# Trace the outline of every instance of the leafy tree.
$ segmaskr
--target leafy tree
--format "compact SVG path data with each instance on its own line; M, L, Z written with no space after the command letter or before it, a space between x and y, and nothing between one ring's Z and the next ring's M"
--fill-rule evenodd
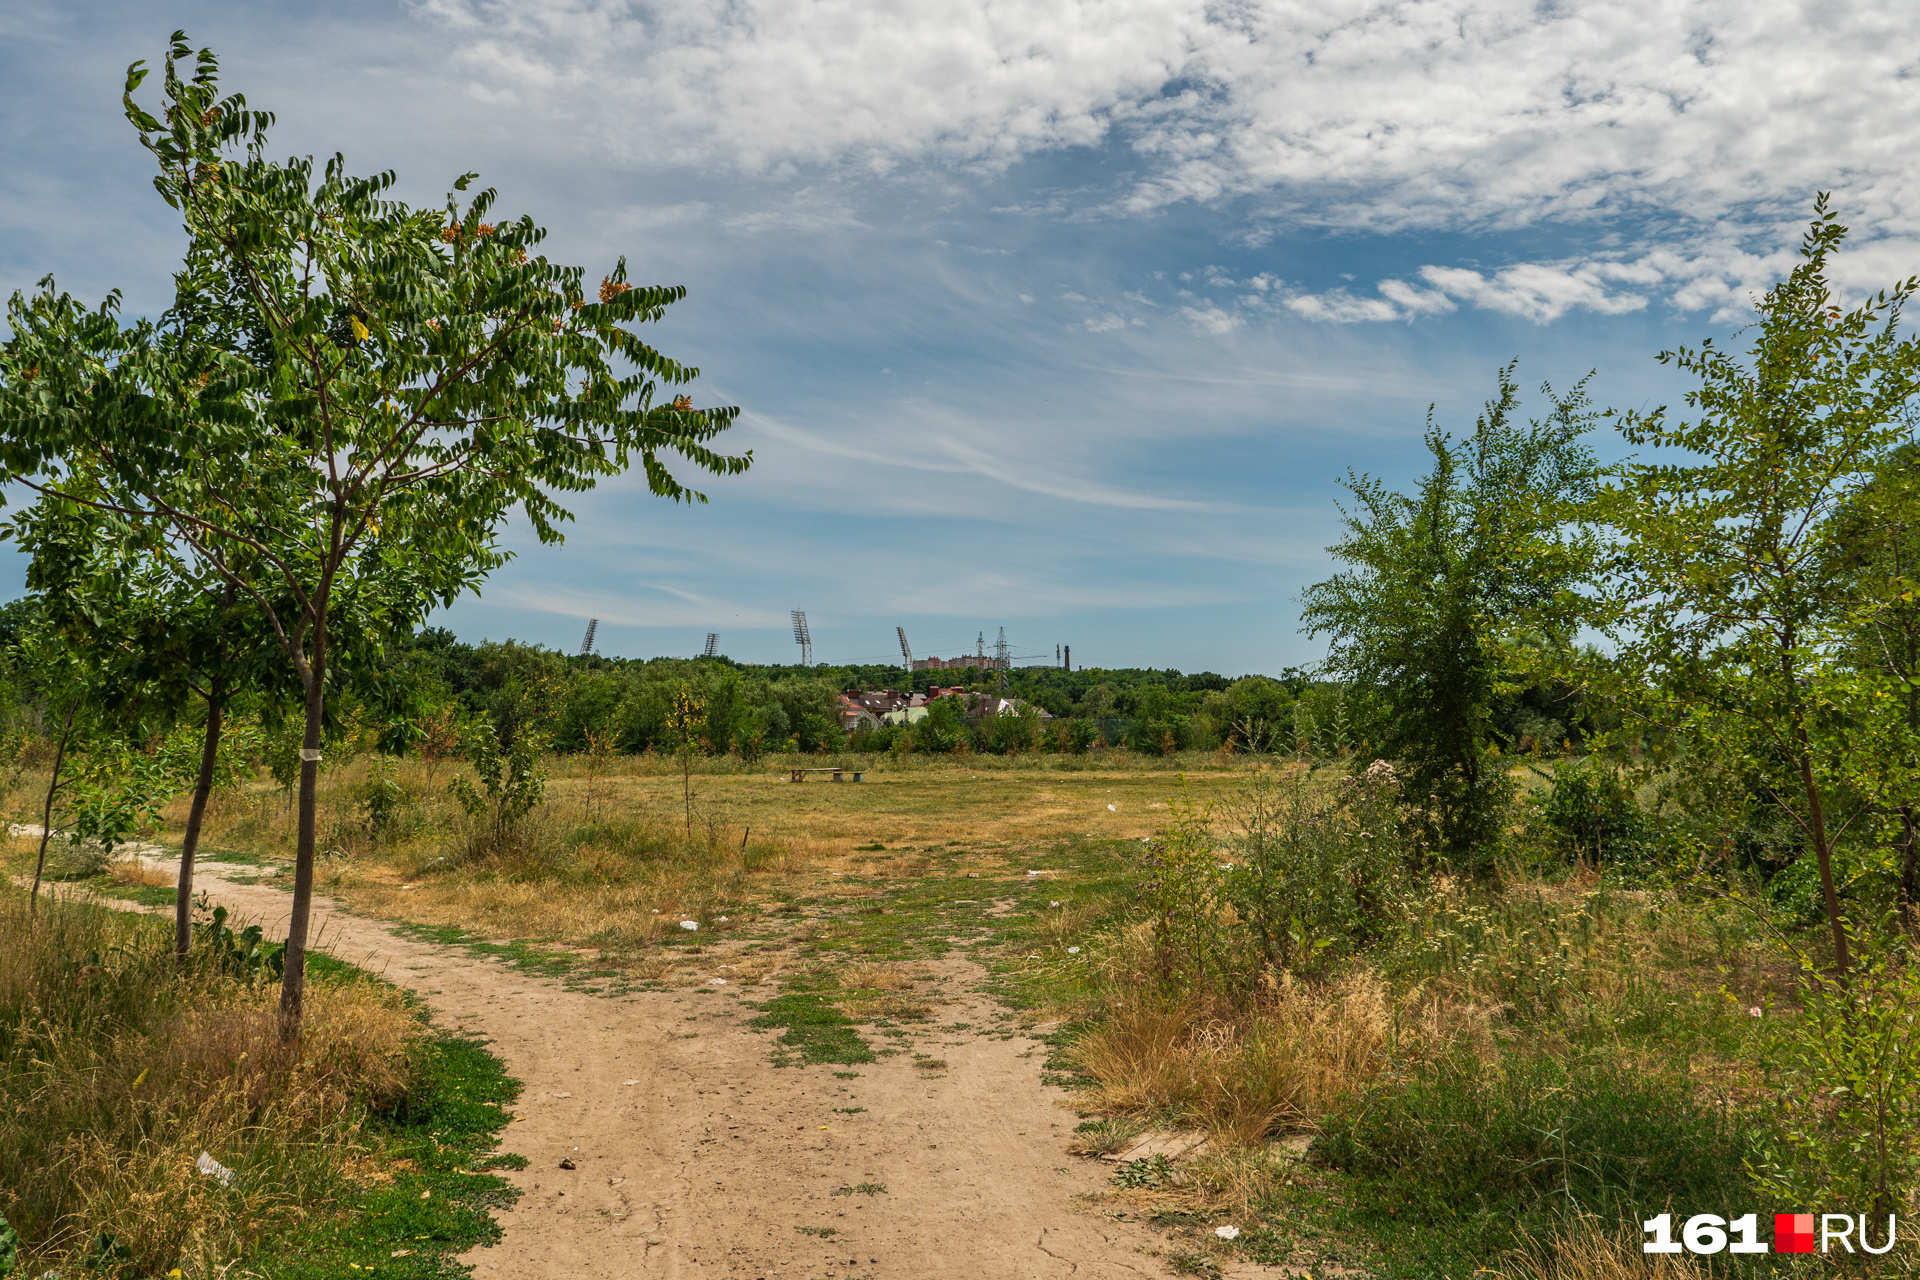
M543 541L557 541L568 514L553 494L583 490L639 461L656 495L697 501L660 459L667 450L714 474L738 474L750 462L708 448L736 411L695 409L685 395L656 406L655 388L697 375L644 343L627 326L657 320L683 289L630 287L623 261L590 298L581 272L536 255L545 233L529 219L491 224L492 190L461 203L473 174L459 179L444 211L414 209L388 198L395 176L353 177L337 155L317 173L311 158L267 159L269 116L218 92L216 59L175 34L166 59L163 115L152 116L132 99L147 73L139 62L127 74L126 114L159 164L156 188L181 215L189 244L171 308L160 320L121 325L115 298L90 311L46 281L32 299L14 296L0 372L0 471L46 492L79 468L98 469L107 508L159 531L167 554L193 571L219 574L256 606L302 686L304 709L294 901L282 988L281 1034L299 1034L312 883L316 788L335 609L360 614L362 634L408 633L431 604L448 602L506 559L494 543L501 520L517 510Z
M1595 610L1579 589L1594 565L1595 539L1568 524L1592 491L1597 469L1582 439L1594 420L1582 381L1564 396L1547 387L1548 415L1522 424L1515 419L1519 398L1511 364L1498 373L1498 391L1465 439L1457 441L1428 420L1426 443L1435 465L1411 496L1389 491L1378 478L1348 473L1354 507L1343 508L1347 536L1328 550L1349 568L1303 593L1308 634L1330 636L1329 673L1380 692L1380 753L1405 763L1405 794L1425 811L1425 839L1438 854L1458 869L1487 873L1512 785L1494 746L1492 715L1513 674L1507 639L1518 634L1547 635L1564 647Z
M1621 541L1615 584L1630 627L1623 654L1680 718L1722 717L1727 748L1768 776L1770 799L1813 847L1838 972L1849 968L1849 945L1833 871L1833 832L1824 792L1851 771L1849 737L1830 728L1818 685L1832 662L1834 625L1849 612L1848 582L1832 549L1841 528L1830 519L1880 467L1903 436L1907 408L1920 382L1920 343L1897 332L1901 308L1917 283L1911 279L1847 311L1840 307L1828 278L1828 264L1848 233L1821 194L1795 270L1760 299L1753 343L1744 361L1708 342L1658 357L1699 379L1685 400L1694 415L1678 422L1661 409L1619 416L1617 427L1632 444L1682 451L1680 460L1629 464L1609 487L1600 508Z
M1834 516L1830 552L1833 563L1822 568L1836 579L1845 607L1839 610L1835 629L1837 678L1823 682L1823 693L1842 715L1856 765L1852 772L1864 793L1897 822L1896 842L1900 852L1899 907L1909 929L1920 925L1920 816L1913 795L1920 778L1920 446L1910 441L1895 449L1867 483L1845 500Z
M8 531L31 556L26 585L47 601L49 615L67 634L78 656L93 664L119 662L167 720L180 716L183 703L196 697L203 708L199 750L176 887L175 950L184 965L192 943L191 911L195 857L206 808L221 767L225 718L233 699L257 683L271 654L272 641L231 582L211 573L191 582L168 573L169 561L140 554L145 531L116 515L107 514L56 489L11 522ZM182 771L128 756L124 787L96 778L80 813L92 816L75 823L74 837L104 837L109 844L172 796Z

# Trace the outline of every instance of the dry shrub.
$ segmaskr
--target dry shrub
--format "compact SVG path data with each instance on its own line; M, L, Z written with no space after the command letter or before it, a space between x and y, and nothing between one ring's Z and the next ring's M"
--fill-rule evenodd
M177 874L167 869L151 866L137 856L113 860L108 869L109 874L116 884L158 887L169 887L177 884Z
M1329 983L1296 982L1285 976L1269 982L1256 1000L1230 1015L1218 1015L1197 999L1166 997L1145 983L1124 988L1108 1017L1074 1046L1075 1060L1095 1080L1094 1105L1112 1112L1172 1111L1230 1144L1259 1144L1275 1132L1311 1126L1348 1096L1356 1095L1390 1061L1407 1064L1429 1060L1464 1040L1491 1046L1488 1011L1472 1005L1450 1005L1417 991L1396 997L1377 972L1363 968Z

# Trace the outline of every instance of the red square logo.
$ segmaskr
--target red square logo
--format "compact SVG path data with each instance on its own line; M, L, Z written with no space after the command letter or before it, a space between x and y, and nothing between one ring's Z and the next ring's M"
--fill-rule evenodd
M1775 1218L1774 1253L1812 1253L1816 1251L1815 1236L1815 1214L1784 1214L1776 1213Z

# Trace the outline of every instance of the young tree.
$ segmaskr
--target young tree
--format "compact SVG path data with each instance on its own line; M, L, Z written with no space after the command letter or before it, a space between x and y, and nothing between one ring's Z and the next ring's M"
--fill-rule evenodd
M1428 421L1426 441L1435 465L1411 496L1391 492L1374 476L1348 474L1355 507L1343 511L1348 536L1328 550L1349 568L1304 592L1303 620L1310 635L1331 637L1328 672L1380 693L1383 702L1381 754L1403 763L1406 794L1424 809L1427 844L1455 869L1487 874L1512 783L1494 754L1491 719L1517 649L1502 643L1515 635L1547 636L1553 649L1566 650L1579 626L1596 620L1593 602L1578 590L1593 570L1594 538L1572 526L1579 505L1591 495L1597 468L1582 439L1594 420L1583 381L1562 397L1548 386L1549 414L1524 425L1514 419L1520 399L1511 364L1498 373L1498 390L1466 439L1457 441Z
M697 376L642 341L629 327L658 319L685 290L628 286L623 260L590 298L581 272L536 255L545 233L529 219L490 224L491 190L461 204L472 175L460 178L443 211L413 209L387 198L394 176L352 177L338 155L317 172L311 158L272 162L264 152L271 117L219 92L216 59L176 33L166 58L164 104L157 119L132 99L147 73L137 62L127 74L126 113L160 166L155 186L182 217L188 245L172 308L159 320L120 324L117 295L90 311L45 281L36 296L12 300L12 335L0 357L0 473L46 492L80 466L97 472L108 495L96 503L162 533L169 554L194 571L220 575L257 608L300 682L304 706L295 884L281 1001L282 1035L299 1034L313 871L316 787L335 604L363 610L370 631L396 632L479 581L506 558L494 541L502 520L518 511L544 542L561 540L557 524L571 517L553 494L584 490L640 461L653 493L674 499L705 500L675 480L660 456L668 450L713 475L739 474L751 461L709 448L737 411L694 409L686 396L655 405L656 390Z
M98 662L116 656L165 718L179 719L185 705L197 698L202 708L201 747L183 839L175 902L175 952L183 966L190 952L193 881L199 834L220 767L226 716L233 698L258 684L274 647L250 603L243 603L233 582L208 572L197 581L179 577L169 557L142 554L148 532L117 515L100 512L86 499L100 497L98 489L54 490L8 524L7 531L31 557L26 585L47 601L47 613L68 634L76 652Z
M1846 500L1831 520L1830 563L1821 568L1841 586L1831 629L1834 654L1818 692L1834 713L1832 728L1846 736L1852 780L1884 817L1897 824L1894 842L1899 851L1898 903L1906 927L1920 927L1920 813L1913 794L1920 783L1920 447L1910 439L1894 450L1866 483Z
M1826 783L1849 772L1844 739L1822 733L1823 702L1815 688L1832 662L1835 624L1849 613L1853 592L1833 542L1841 530L1831 519L1883 464L1903 435L1907 406L1920 385L1920 343L1898 333L1901 308L1917 283L1912 279L1844 311L1828 279L1828 263L1848 233L1821 194L1795 270L1760 299L1754 339L1745 361L1708 342L1658 357L1699 379L1686 398L1691 420L1675 421L1663 409L1620 415L1616 425L1629 442L1677 451L1672 460L1626 465L1599 505L1620 540L1615 585L1629 630L1623 654L1680 717L1720 717L1730 727L1727 747L1775 782L1770 798L1804 835L1816 858L1837 972L1847 972L1850 952L1833 870L1833 825L1826 810Z

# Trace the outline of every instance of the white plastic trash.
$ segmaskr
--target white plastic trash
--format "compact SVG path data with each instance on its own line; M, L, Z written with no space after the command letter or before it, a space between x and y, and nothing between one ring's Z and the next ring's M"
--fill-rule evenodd
M679 922L679 927L688 931L697 931L699 927L698 922L690 920L683 920Z
M1232 1240L1238 1237L1240 1230L1235 1226L1228 1225L1215 1228L1215 1236L1225 1240Z
M201 1174L215 1178L224 1186L231 1186L235 1174L233 1170L226 1167L213 1159L209 1153L203 1150L196 1162L195 1167Z

